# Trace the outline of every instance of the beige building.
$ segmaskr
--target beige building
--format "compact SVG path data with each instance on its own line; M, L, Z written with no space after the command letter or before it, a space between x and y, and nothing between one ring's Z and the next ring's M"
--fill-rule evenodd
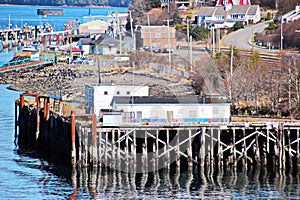
M82 24L79 25L79 33L82 34L93 34L106 33L106 32L108 28L108 23L102 20L96 20L92 21Z
M142 47L150 47L150 46L158 48L168 48L169 46L169 41L170 43L170 48L175 49L176 47L176 38L175 34L176 32L175 27L159 26L141 26L140 32L140 36L141 42L138 43L141 44L137 46Z

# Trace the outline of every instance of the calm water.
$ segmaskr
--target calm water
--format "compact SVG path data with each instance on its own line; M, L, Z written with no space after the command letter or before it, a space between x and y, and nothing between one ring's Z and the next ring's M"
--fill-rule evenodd
M9 85L0 85L0 199L90 199L300 199L300 177L299 172L280 173L265 169L250 169L247 171L240 170L233 173L233 170L214 172L210 172L199 169L187 169L183 167L180 169L172 168L169 170L162 170L155 172L140 174L133 174L121 173L117 171L105 169L89 171L85 169L74 171L64 168L58 168L48 163L37 158L34 152L26 151L22 151L18 150L14 143L14 100L19 96L19 92L10 91L5 88ZM38 7L16 6L8 6L4 7L0 7L0 24L5 24L10 13L13 24L23 23L27 20L28 23L35 23L40 22L35 12ZM62 24L69 18L79 18L88 14L88 9L70 8L65 9L65 16L60 18ZM5 62L11 59L15 52L0 52L0 63ZM107 14L108 9L92 9L92 14Z
M128 8L90 8L92 9L84 8L61 8L65 11L63 16L48 16L44 17L44 16L37 15L37 9L49 8L62 9L58 7L27 6L0 6L0 29L4 28L8 28L9 20L13 27L23 27L24 24L35 26L36 25L42 25L46 23L50 23L57 30L63 30L63 25L68 23L68 20L74 20L83 23L89 19L83 17L89 16L89 12L93 16L100 16L98 15L104 16L102 20L106 20L108 18L105 18L109 12L113 12L117 11L122 12L126 12Z

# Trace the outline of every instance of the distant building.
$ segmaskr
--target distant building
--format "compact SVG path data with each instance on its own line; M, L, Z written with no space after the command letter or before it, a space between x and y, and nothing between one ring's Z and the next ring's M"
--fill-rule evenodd
M294 10L291 11L287 13L282 16L282 21L283 23L288 22L296 21L296 20L300 19L300 2L299 5L296 5Z
M97 34L106 33L108 29L109 24L106 22L102 20L95 20L82 24L80 24L78 28L79 30L79 34Z
M260 6L258 5L242 5L226 4L222 4L220 7L218 3L217 5L219 6L213 7L201 7L199 12L195 20L198 25L202 25L209 28L213 26L216 28L231 28L237 22L241 22L245 25L251 23L258 23L261 19Z
M81 49L87 54L91 54L93 53L92 48L90 44L92 40L92 38L80 38L79 42L80 44Z
M93 46L94 45L93 49L93 53L95 54L104 55L116 55L118 50L119 41L113 38L106 34L104 34L102 35L92 42Z
M136 35L137 44L136 46L137 48L144 47L149 47L151 46L157 48L163 48L167 49L169 46L169 39L170 41L170 48L175 50L176 46L176 38L175 34L176 32L175 27L159 26L141 26L139 31Z
M247 6L251 5L251 4L250 0L217 0L216 2L216 6L228 6L229 4L234 5Z

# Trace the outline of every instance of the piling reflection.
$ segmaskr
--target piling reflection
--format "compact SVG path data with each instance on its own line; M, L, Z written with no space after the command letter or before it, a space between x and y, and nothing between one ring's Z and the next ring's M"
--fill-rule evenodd
M216 199L239 198L241 197L246 198L291 198L300 196L299 175L299 170L291 171L283 173L270 171L263 167L259 168L255 168L251 167L246 170L242 169L237 170L219 169L206 169L199 167L193 167L183 168L175 167L165 168L157 171L147 172L145 168L144 173L133 173L136 167L132 167L129 173L105 167L89 169L85 168L79 168L73 171L71 179L74 190L69 196L70 200L83 197L98 199L106 198L111 199L134 199L163 198L184 199L193 198L200 199L211 198Z

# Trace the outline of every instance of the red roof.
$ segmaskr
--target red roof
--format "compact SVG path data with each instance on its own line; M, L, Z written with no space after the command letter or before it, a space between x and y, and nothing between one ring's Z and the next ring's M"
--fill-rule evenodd
M240 5L250 5L250 0L240 0L239 6Z
M239 0L239 3L237 4L237 1L236 4L233 4L233 1L232 0L228 0L228 4L236 5L247 5L251 5L250 0ZM223 4L223 0L217 0L216 6L226 6L224 5Z
M223 0L218 0L217 4L215 5L218 6L223 6ZM228 4L233 4L232 1L233 0L228 0Z
M84 50L82 50L76 47L73 47L72 50L68 49L68 50L65 51L67 52L71 52L69 51L76 52L84 52Z

